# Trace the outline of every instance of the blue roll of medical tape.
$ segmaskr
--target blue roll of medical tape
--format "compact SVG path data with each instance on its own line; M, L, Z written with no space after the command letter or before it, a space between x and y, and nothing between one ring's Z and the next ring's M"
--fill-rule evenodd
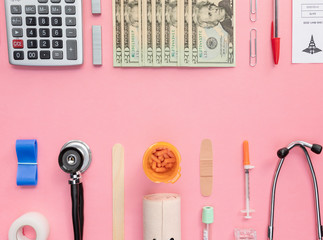
M38 151L37 140L16 140L16 151L18 162L17 174L17 178L16 181L18 186L32 186L37 185L38 179L37 153Z

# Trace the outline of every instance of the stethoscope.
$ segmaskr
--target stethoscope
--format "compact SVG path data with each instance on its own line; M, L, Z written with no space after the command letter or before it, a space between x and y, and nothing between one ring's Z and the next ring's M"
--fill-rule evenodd
M65 172L70 174L69 184L71 185L72 211L73 224L74 234L74 240L83 240L84 211L84 202L83 185L81 181L81 173L88 169L91 162L91 153L90 149L87 144L81 141L74 140L66 143L62 148L59 155L58 160L60 168Z
M322 230L321 220L319 200L317 181L311 160L309 155L308 152L305 147L310 148L312 152L317 153L315 154L320 154L322 150L322 146L317 144L311 144L301 141L295 141L290 144L285 148L278 150L277 154L280 159L280 161L276 170L274 179L272 187L271 204L270 220L270 224L268 228L268 239L273 240L273 231L274 215L275 193L277 181L279 174L280 171L283 163L290 150L296 146L298 146L303 150L309 166L312 175L314 187L315 197L316 213L316 217L318 236L318 240L322 240L322 234L323 228Z

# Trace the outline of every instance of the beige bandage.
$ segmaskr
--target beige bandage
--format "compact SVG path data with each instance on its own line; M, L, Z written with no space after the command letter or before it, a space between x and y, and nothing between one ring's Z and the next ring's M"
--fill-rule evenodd
M202 195L207 197L211 195L212 191L213 181L213 159L212 144L211 140L208 139L204 139L201 144L200 155L200 190Z

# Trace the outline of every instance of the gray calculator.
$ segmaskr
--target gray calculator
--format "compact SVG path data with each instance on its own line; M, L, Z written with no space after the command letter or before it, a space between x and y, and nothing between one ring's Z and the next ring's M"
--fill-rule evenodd
M82 21L82 0L5 0L7 33L9 62L14 65L37 66L58 66L79 65L83 63L83 44Z

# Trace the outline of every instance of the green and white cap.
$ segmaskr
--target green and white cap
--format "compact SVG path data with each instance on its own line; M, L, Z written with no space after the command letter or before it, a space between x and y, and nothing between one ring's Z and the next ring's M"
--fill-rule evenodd
M214 219L214 216L213 207L209 206L205 206L204 208L203 206L202 218L202 222L206 224L210 224L213 223Z

